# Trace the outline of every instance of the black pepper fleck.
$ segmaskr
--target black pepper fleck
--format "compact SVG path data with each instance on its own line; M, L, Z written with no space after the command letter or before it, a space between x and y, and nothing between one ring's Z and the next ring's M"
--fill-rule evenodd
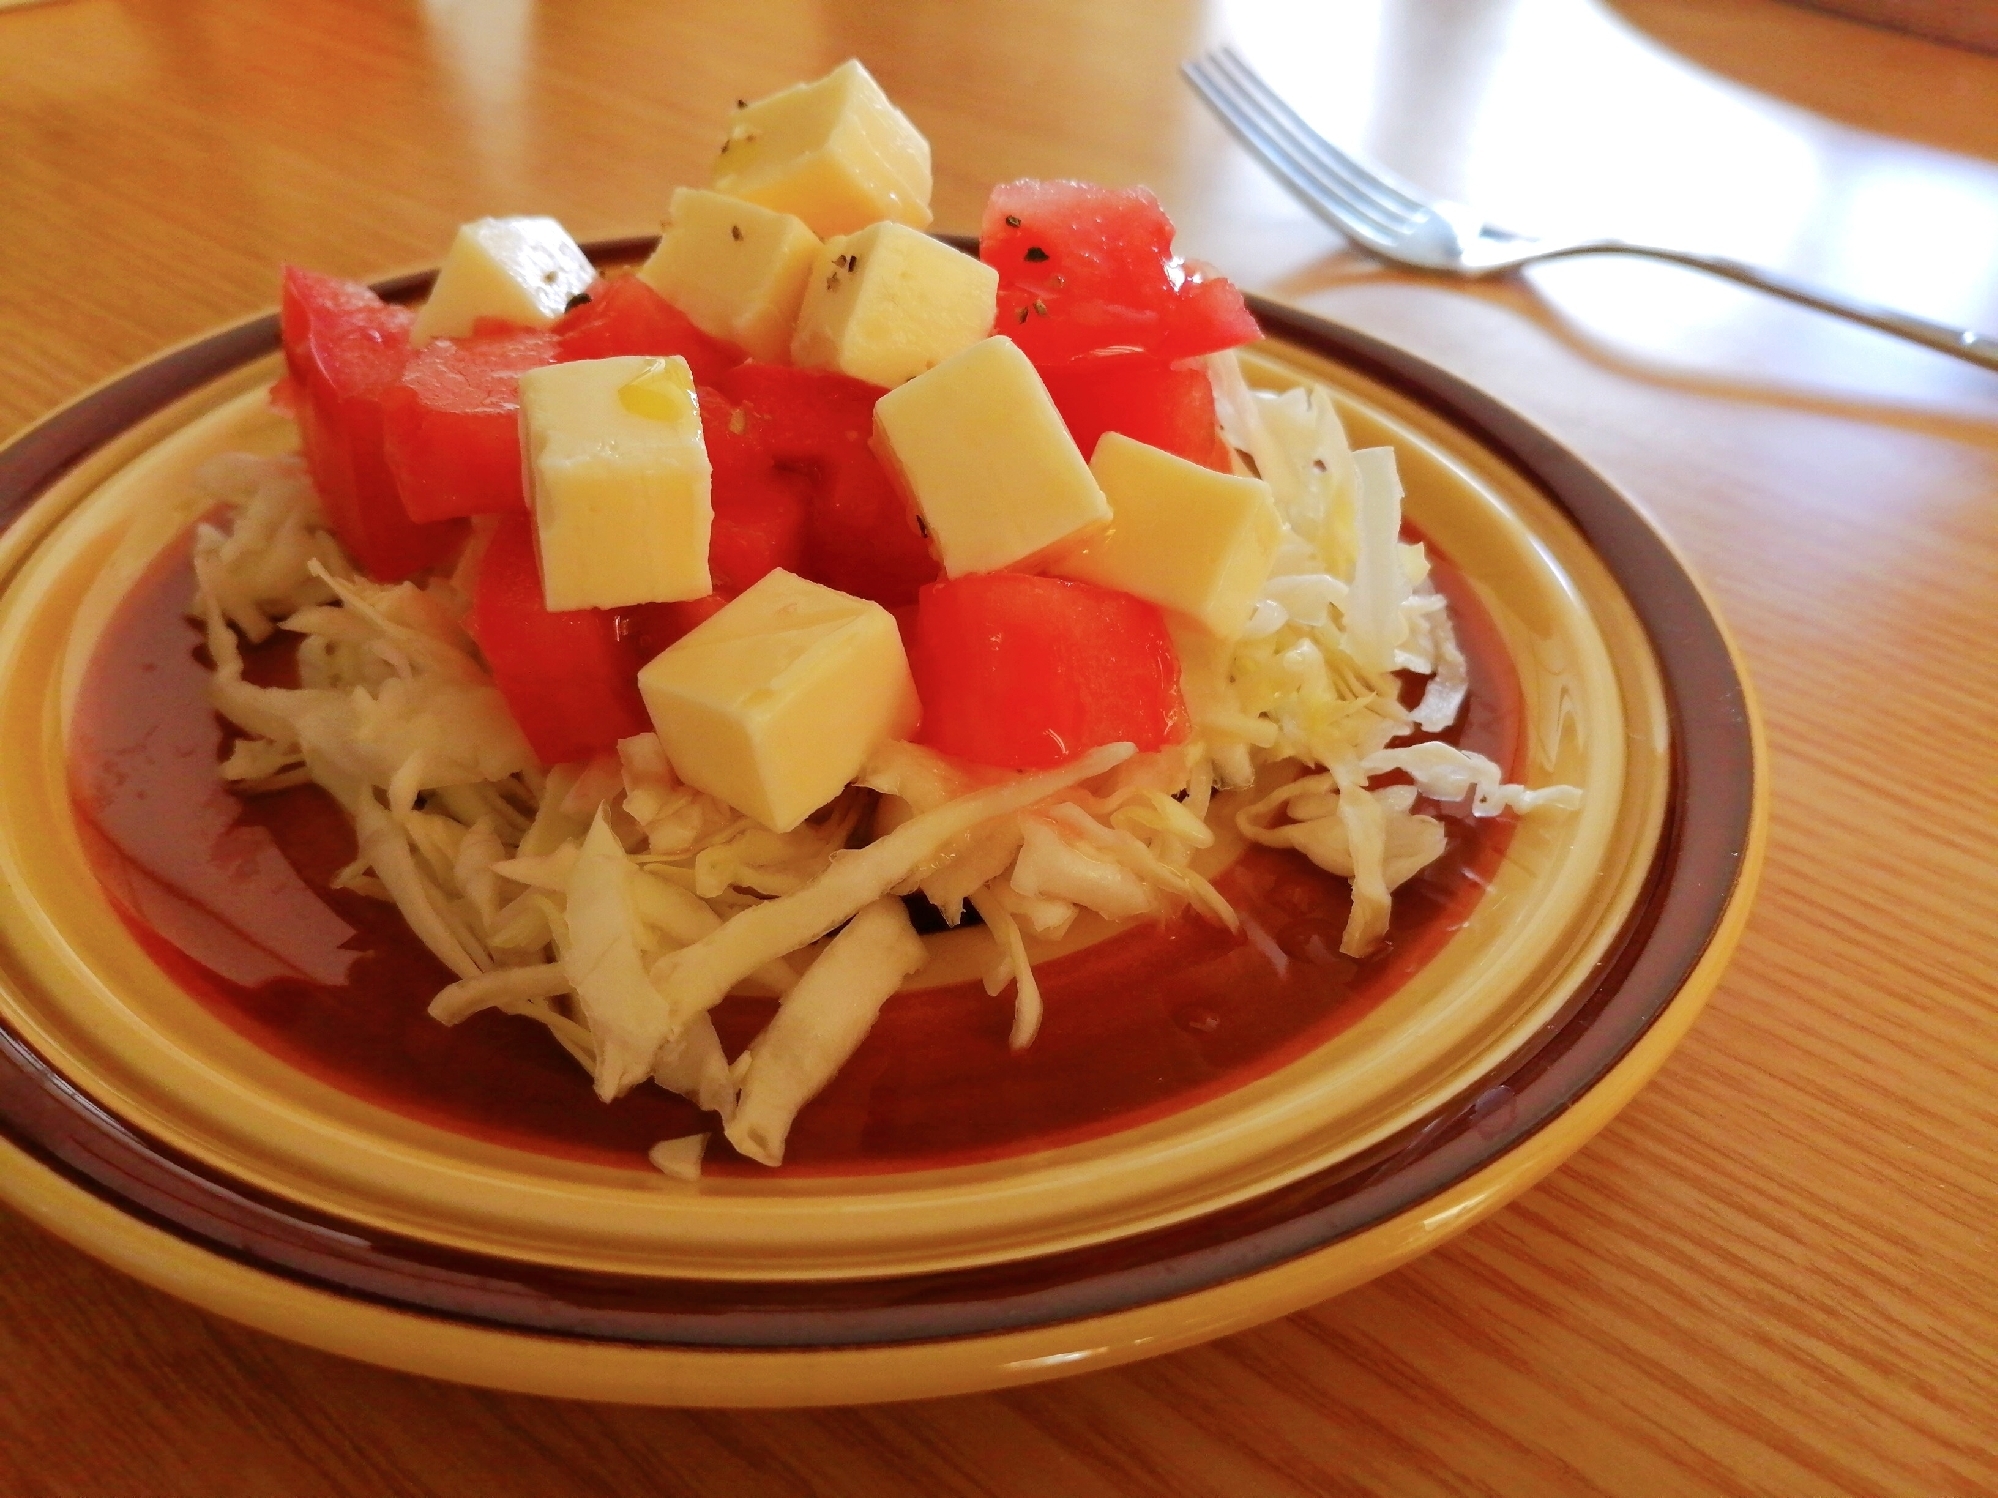
M1006 226L1017 228L1022 226L1022 219L1016 215L1007 215L1005 219Z
M1036 263L1047 261L1050 257L1046 250L1037 246L1030 246L1025 252L1023 257L1027 262Z
M592 300L588 292L578 292L570 297L565 304L564 312L572 311L583 305L589 304Z

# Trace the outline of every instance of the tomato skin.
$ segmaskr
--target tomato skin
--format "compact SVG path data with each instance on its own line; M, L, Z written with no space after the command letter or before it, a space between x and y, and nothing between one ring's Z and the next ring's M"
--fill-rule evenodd
M1171 252L1173 228L1154 195L1144 188L1114 189L1073 182L1024 180L993 187L981 226L980 259L1000 272L995 331L1009 336L1043 369L1076 359L1144 353L1165 361L1201 355L1255 340L1260 332L1239 291L1231 283L1175 259Z
M519 431L519 376L526 371L554 363L558 352L557 340L550 334L526 329L457 339L437 339L415 352L384 402L385 452L408 514L416 522L526 510Z
M480 561L475 583L470 628L517 723L544 767L577 761L614 749L617 741L652 729L635 681L639 662L621 635L614 611L595 609L552 612L545 608L531 518L522 512L501 518Z
M1186 277L1179 294L1179 306L1172 325L1157 352L1164 358L1175 359L1200 356L1260 340L1262 332L1238 287L1201 262L1182 262Z
M903 499L870 448L874 405L885 390L837 372L745 363L725 373L716 388L746 414L750 430L779 469L805 479L809 505L802 573L817 582L892 607L913 603L921 586L939 576L939 566Z
M743 591L774 568L803 573L810 502L807 486L797 475L780 470L744 413L713 388L698 387L704 439L711 467L712 525L709 562L716 591L732 595Z
M384 404L409 359L408 332L414 313L385 303L364 285L289 267L284 268L281 324L293 406L308 467L332 530L363 571L380 581L399 581L445 560L464 538L462 523L418 524L407 515L385 454Z
M1225 473L1232 467L1219 432L1213 390L1205 371L1196 365L1183 367L1138 355L1081 360L1042 371L1045 386L1086 460L1104 433L1114 431Z
M775 460L793 467L836 462L866 449L872 430L874 405L886 389L834 371L745 362L716 379L714 388L749 412L759 440Z
M587 294L591 298L567 311L550 329L560 345L559 362L635 355L662 357L677 355L687 359L695 384L711 384L746 357L739 348L708 335L650 286L632 275L598 280Z
M367 285L286 265L282 268L280 323L281 339L288 373L297 387L304 387L313 371L309 345L314 319L324 324L345 316L374 313L387 304Z
M1189 720L1180 684L1180 668L1161 609L1133 596L1066 579L1003 572L972 574L923 587L917 607L909 660L924 711L918 741L961 759L1023 771L1051 767L1102 744L1129 741L1146 753L1185 738Z
M906 500L871 453L836 469L814 498L807 549L807 574L828 586L891 608L915 602L921 588L941 576L941 568L924 533L917 527Z
M618 636L632 656L634 673L726 605L731 596L718 591L697 599L629 606L615 611Z

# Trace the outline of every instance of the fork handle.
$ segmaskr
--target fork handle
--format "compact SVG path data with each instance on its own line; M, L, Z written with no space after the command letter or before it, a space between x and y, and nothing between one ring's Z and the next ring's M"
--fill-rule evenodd
M1917 343L1991 370L1998 370L1998 337L1939 324L1884 308L1836 296L1775 272L1723 257L1618 241L1606 241L1581 247L1589 250L1635 254L1679 263L1715 274Z

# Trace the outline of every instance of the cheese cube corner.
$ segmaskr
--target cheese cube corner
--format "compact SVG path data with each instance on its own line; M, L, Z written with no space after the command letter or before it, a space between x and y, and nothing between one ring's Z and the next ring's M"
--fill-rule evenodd
M645 666L638 675L639 690L675 771L686 781L776 831L788 831L840 793L880 744L913 732L920 708L895 619L880 606L778 570L771 572Z
M800 218L722 193L684 187L676 190L671 201L671 221L656 249L637 274L706 333L739 346L755 360L782 363L788 355L795 321L822 242Z
M1111 519L1108 504L1034 367L1009 338L997 336L982 340L881 397L875 408L874 447L921 517L948 576L1034 566L1091 536Z
M629 356L558 364L527 371L520 376L520 414L526 486L532 508L546 607L553 611L696 599L712 591L708 560L712 515L709 463L691 374L684 359Z
M1059 575L1126 592L1193 618L1214 635L1228 640L1239 636L1263 591L1282 536L1282 523L1267 484L1260 479L1220 473L1113 431L1101 437L1090 464L1113 514L1109 528L1057 561L1050 570Z
M896 387L989 335L995 318L998 271L912 227L886 221L826 242L810 272L790 348L791 362L802 367L831 369L879 386Z
M857 60L849 60L819 80L796 85L735 109L711 182L716 190L800 217L820 237L850 233L884 218L921 228L930 224L931 163L929 145Z
M549 217L484 218L461 226L410 332L413 347L438 337L469 336L478 317L495 317L528 327L545 328L561 316L570 300L594 282L596 270L561 224Z

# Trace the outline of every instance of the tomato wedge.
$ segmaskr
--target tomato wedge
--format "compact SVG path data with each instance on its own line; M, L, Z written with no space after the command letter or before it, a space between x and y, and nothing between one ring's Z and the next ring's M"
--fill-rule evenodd
M924 711L918 740L948 754L979 763L1024 770L1051 767L1102 744L1129 741L1148 752L1184 738L1189 727L1178 662L1161 609L1127 594L1065 579L1001 572L968 575L922 588L917 607L909 660Z
M1231 283L1172 256L1173 226L1154 195L1145 188L1113 189L1075 182L1022 180L992 189L981 226L980 258L1000 272L996 331L1013 338L1039 367L1092 356L1143 353L1167 361L1214 352L1255 340L1260 332L1239 291Z
M675 602L635 605L615 610L618 636L632 655L633 674L664 650L721 609L732 596L718 591L697 599Z
M1205 370L1196 364L1181 366L1142 356L1122 356L1081 360L1041 370L1046 388L1085 458L1091 457L1103 433L1113 431L1223 472L1231 470L1227 449L1219 434L1213 391Z
M544 766L579 761L613 749L619 740L652 729L636 685L637 662L613 611L596 609L551 612L545 608L531 518L522 513L502 517L478 565L470 628L515 719Z
M587 294L590 299L571 308L551 329L560 345L560 362L633 355L685 357L696 384L710 384L746 357L740 349L706 334L648 284L630 275L598 281Z
M870 447L874 406L884 389L835 372L744 362L720 377L716 388L746 416L747 429L780 469L805 479L809 506L803 565L803 574L828 586L893 607L914 602L919 588L940 572L929 545Z
M331 529L366 574L383 581L398 581L443 561L463 539L462 523L420 524L409 518L385 455L384 401L397 385L410 356L408 332L414 313L385 303L367 286L286 266L283 273L281 330L291 386L288 396L298 421L305 458Z
M774 568L803 573L810 500L806 485L794 474L780 470L744 413L716 390L704 387L698 389L704 439L711 467L711 497L713 513L709 560L716 590L731 596L744 590Z
M507 513L526 509L519 435L519 377L523 372L556 362L559 344L553 334L516 330L462 339L436 339L411 356L398 382L384 398L385 452L407 512L417 522L488 513Z

